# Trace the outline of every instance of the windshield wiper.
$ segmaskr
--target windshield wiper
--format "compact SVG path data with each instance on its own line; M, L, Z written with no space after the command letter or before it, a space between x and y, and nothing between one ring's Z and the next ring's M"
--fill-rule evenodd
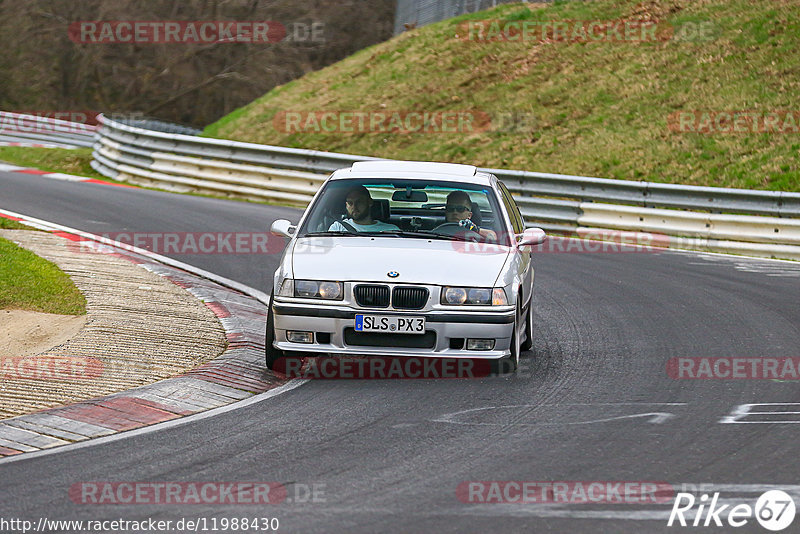
M456 236L451 236L439 234L433 234L425 232L421 232L397 230L388 230L384 231L360 232L355 233L335 231L328 231L308 232L299 237L333 236L362 237L404 237L430 239L445 240L452 240Z
M434 234L426 232L415 231L395 230L380 232L381 235L391 235L399 237L422 238L426 239L451 240L450 236L439 234Z
M478 240L467 238L465 234L455 234L451 235L447 234L440 234L424 232L410 231L405 231L402 230L398 231L383 232L383 234L390 233L402 237L410 237L432 239L454 241L472 242L479 243L485 243L495 245L508 246L502 243L493 243L489 241L486 241L482 238Z
M330 236L334 236L338 237L343 236L358 236L363 234L344 231L319 231L317 232L309 232L297 237L307 237Z

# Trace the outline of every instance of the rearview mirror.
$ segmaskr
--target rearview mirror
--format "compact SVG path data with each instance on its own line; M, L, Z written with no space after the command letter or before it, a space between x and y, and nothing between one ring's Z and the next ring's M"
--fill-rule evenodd
M415 190L408 188L409 189L395 191L392 196L392 201L399 202L410 202L423 203L428 201L428 197L426 191Z
M521 234L517 245L518 247L539 245L545 241L547 237L544 231L540 228L528 228Z
M296 228L289 220L282 219L278 219L273 222L271 228L271 232L282 236L290 238L295 234Z

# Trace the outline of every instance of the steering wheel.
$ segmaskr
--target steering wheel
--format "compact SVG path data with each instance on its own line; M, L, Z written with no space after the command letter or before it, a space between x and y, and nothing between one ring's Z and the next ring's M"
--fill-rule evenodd
M446 222L430 230L431 233L435 233L441 235L445 235L454 236L463 234L464 238L469 241L478 242L482 240L482 236L478 233L471 230L467 230L458 223Z

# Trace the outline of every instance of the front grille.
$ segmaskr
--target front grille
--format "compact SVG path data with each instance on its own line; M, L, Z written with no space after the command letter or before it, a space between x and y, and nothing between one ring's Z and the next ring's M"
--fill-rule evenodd
M392 296L392 303L394 308L412 310L422 309L428 301L429 292L427 288L423 287L395 287Z
M382 285L358 285L354 287L354 295L357 303L362 307L385 308L389 306L390 291L388 286Z
M379 332L357 332L352 328L345 328L344 333L344 340L346 345L355 346L395 348L419 348L430 349L434 348L436 341L436 335L435 331L427 331L423 334L416 335L406 334L394 334Z

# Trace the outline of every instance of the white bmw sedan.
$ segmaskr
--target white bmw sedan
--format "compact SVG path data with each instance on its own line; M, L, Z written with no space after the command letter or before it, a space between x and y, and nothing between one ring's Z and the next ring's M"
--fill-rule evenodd
M515 369L521 352L532 347L532 299L534 275L529 248L544 241L545 233L538 228L525 229L523 219L509 191L494 175L478 171L475 166L429 162L367 161L334 172L322 185L296 227L286 220L274 221L271 232L290 238L274 278L266 332L266 366L272 368L281 357L299 353L487 359L501 361L507 369Z

